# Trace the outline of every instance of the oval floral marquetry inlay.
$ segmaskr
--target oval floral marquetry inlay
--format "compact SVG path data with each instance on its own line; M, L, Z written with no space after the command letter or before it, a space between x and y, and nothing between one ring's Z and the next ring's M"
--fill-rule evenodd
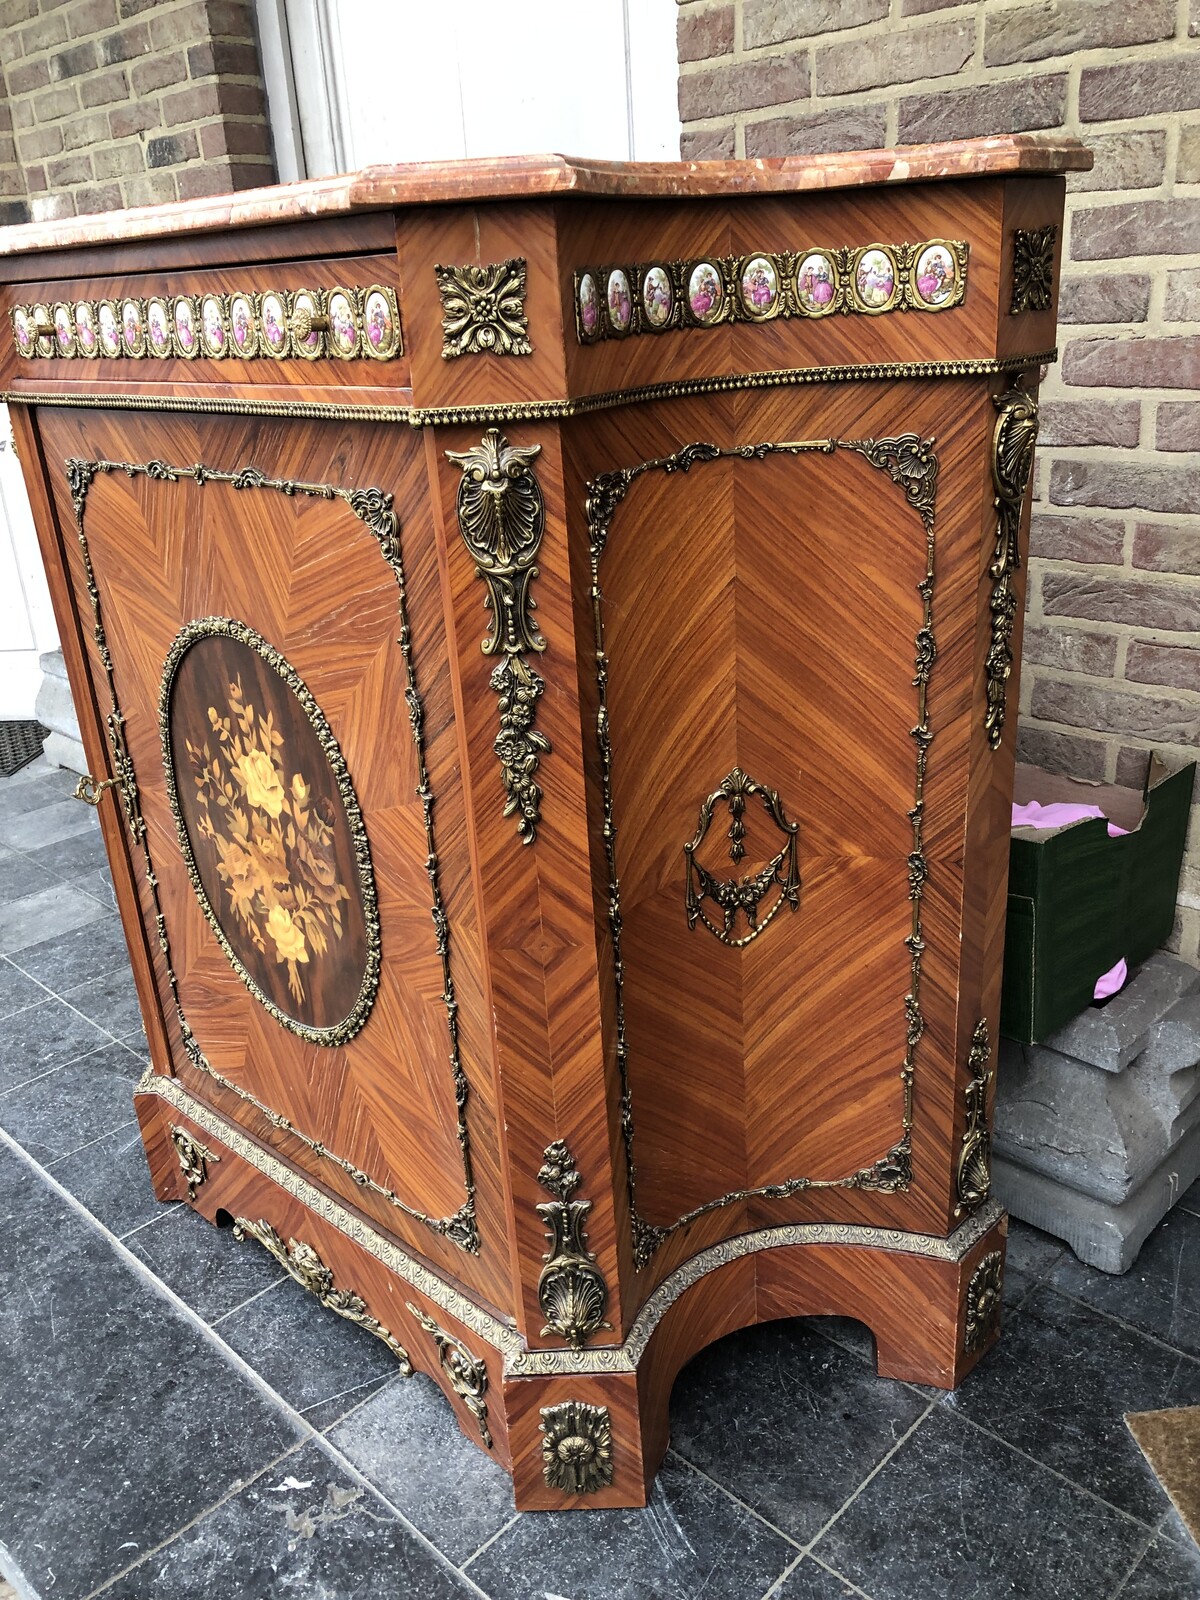
M188 624L175 639L164 669L159 715L168 791L188 872L203 911L232 965L251 992L284 1027L318 1044L342 1045L362 1027L374 1001L381 963L375 887L367 839L356 796L341 751L308 688L283 657L252 629L228 618L204 618Z

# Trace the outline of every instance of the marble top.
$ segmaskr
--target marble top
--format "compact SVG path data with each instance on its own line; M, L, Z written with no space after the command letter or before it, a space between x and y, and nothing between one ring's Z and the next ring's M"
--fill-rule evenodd
M668 198L772 194L999 175L1035 175L1090 170L1093 154L1077 140L1057 135L1018 134L881 150L745 160L658 162L616 162L583 160L551 154L372 166L353 173L199 199L0 228L0 257L72 246L255 226L402 206L553 196Z

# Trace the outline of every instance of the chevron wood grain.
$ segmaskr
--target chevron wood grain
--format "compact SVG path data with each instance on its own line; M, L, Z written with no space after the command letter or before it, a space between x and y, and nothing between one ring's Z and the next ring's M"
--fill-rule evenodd
M396 287L406 348L399 361L67 363L0 355L90 762L122 781L100 811L154 1062L136 1103L157 1194L313 1249L339 1289L444 1389L465 1432L511 1471L522 1508L642 1504L666 1444L670 1385L686 1360L723 1334L774 1316L858 1316L875 1333L880 1372L949 1388L995 1341L1006 1222L997 1207L963 1212L956 1179L974 1029L997 1024L1013 756L985 735L994 517L990 470L996 396L1012 382L1032 392L1054 333L1054 305L1010 318L1011 231L1057 221L1076 148L987 141L914 156L912 183L867 161L714 171L640 169L504 169L494 198L451 175L370 176L307 220L283 200L262 216L111 220L103 238L20 230L0 242L0 306L145 293L168 272L175 293L333 281ZM949 310L747 320L581 343L575 323L576 276L583 268L942 239L968 245L966 296ZM479 266L523 259L530 353L445 355L437 265ZM197 745L243 727L214 662L236 660L255 649L256 709L208 801L173 806L159 718L163 685L175 776L182 728ZM286 765L300 719L330 761L320 786ZM519 833L505 801L523 773L540 788L536 829ZM189 1189L173 1128L219 1156ZM489 459L484 513L467 527L465 465ZM365 1008L338 1031L304 1019L354 993ZM231 653L187 659L199 635Z

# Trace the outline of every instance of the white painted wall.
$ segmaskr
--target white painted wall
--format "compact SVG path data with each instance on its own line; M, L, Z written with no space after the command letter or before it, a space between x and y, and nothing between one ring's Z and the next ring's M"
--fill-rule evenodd
M378 163L554 151L582 157L652 160L679 157L674 0L442 0L258 0L260 34L281 177L318 176Z
M41 676L38 660L40 654L57 648L58 637L27 495L13 447L7 409L0 405L0 720L23 720L32 718Z

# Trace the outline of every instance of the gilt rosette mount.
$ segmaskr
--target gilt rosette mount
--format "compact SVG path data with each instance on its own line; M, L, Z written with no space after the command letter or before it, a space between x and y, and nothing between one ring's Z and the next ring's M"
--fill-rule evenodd
M797 846L798 823L788 821L777 792L754 781L737 766L701 804L697 834L684 848L687 870L685 901L688 928L694 930L698 920L722 943L736 950L747 946L767 928L785 903L794 912L799 909L800 887ZM745 812L748 799L757 798L784 840L779 850L758 872L744 876L719 879L699 863L695 854L710 830L718 804L728 805L730 817L728 833L730 859L737 864L745 856ZM766 912L761 906L777 890ZM705 909L706 903L715 909L711 914Z
M499 263L455 266L436 265L434 269L442 302L443 360L451 360L467 354L489 354L499 356L532 355L533 348L528 335L528 322L525 310L527 275L526 260L514 258Z
M1014 578L1020 567L1019 529L1025 495L1030 476L1038 430L1038 406L1034 396L1017 386L993 398L998 414L993 437L992 470L997 523L993 556L988 570L992 583L990 602L991 639L985 663L986 685L985 729L991 749L1000 747L1006 715L1007 687L1014 663L1013 644L1017 607Z
M593 1202L572 1198L582 1179L566 1142L556 1140L544 1151L544 1163L538 1174L538 1183L555 1197L552 1202L539 1204L536 1209L547 1229L549 1248L538 1284L538 1301L546 1320L541 1336L560 1335L573 1349L582 1349L592 1332L612 1326L603 1318L609 1296L606 1282L587 1246L586 1221Z
M536 708L546 684L526 660L526 654L543 652L547 646L531 614L537 607L530 588L538 572L536 560L546 526L543 496L531 466L541 446L515 447L494 427L486 432L480 444L464 452L447 451L448 459L463 469L457 495L457 516L461 535L487 588L486 606L492 613L492 626L481 647L484 656L503 656L491 673L490 685L497 697L501 728L494 743L506 792L505 817L515 816L517 830L526 844L533 844L540 820L541 789L534 776L551 743L535 728Z
M592 1493L611 1484L613 1475L611 1415L608 1408L580 1402L568 1402L542 1409L539 1430L542 1434L543 1474L547 1485L569 1495Z

